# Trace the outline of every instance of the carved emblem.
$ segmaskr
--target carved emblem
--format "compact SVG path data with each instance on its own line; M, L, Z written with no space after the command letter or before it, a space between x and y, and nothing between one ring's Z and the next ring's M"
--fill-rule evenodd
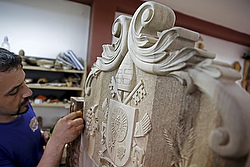
M106 143L108 143L107 149L110 157L114 164L119 165L117 166L122 166L126 164L130 156L131 149L133 136L135 120L138 109L136 109L132 107L118 102L114 100L110 99L109 110L109 112L107 124L107 128Z

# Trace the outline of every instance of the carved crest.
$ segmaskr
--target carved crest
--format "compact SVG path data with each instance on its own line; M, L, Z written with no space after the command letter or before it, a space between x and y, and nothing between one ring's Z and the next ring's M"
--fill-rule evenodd
M234 82L240 78L239 72L232 69L228 64L214 61L215 54L195 47L195 43L199 40L200 34L196 32L180 27L174 27L175 21L175 15L172 9L155 2L146 2L137 9L132 18L125 16L120 16L114 21L112 33L115 38L113 45L103 45L103 52L91 69L85 85L86 99L85 116L87 124L83 137L83 147L98 166L143 166L147 163L151 166L160 165L185 167L190 166L215 165L210 157L215 157L222 162L226 161L223 157L241 157L241 162L245 162L244 156L249 156L244 167L250 166L249 153L250 149L249 144L250 134L249 130L250 124L250 118L249 109L246 107L250 100L250 96ZM212 156L205 156L199 160L198 154L203 151ZM204 151L196 147L201 143L205 146ZM157 161L151 156L159 153ZM187 128L180 128L174 125L180 125ZM206 122L208 126L201 123ZM209 133L211 137L205 136ZM189 110L190 106L194 110Z
M108 118L107 127L107 134L106 138L107 148L109 154L112 160L116 165L120 166L124 166L130 157L130 152L131 152L134 127L135 118L138 111L138 110L129 106L125 105L123 105L111 99L110 102L109 114Z

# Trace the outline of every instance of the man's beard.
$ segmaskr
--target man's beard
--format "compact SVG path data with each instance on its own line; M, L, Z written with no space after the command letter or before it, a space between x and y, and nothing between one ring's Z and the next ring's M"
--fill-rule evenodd
M26 109L26 110L22 112L21 111L21 107L29 101L29 97L26 97L23 102L19 105L17 112L14 114L12 114L12 116L19 115L26 113L28 111L29 107L27 104Z

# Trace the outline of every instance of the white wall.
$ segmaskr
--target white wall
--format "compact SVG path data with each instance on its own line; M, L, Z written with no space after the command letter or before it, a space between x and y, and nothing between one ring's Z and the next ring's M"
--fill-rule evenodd
M37 117L41 116L43 120L43 126L44 128L48 128L54 126L59 119L64 116L68 114L69 110L69 108L57 107L43 107L33 106L33 108L35 112Z
M61 52L70 49L74 51L76 55L86 61L89 30L90 10L90 6L63 0L0 0L0 43L2 43L4 36L8 36L10 45L10 50L18 54L19 50L22 49L25 51L25 55L30 56L48 58L55 58Z
M4 36L8 36L10 45L10 50L17 54L21 48L25 51L25 55L30 56L48 58L55 58L61 52L70 49L74 51L76 55L86 61L89 31L90 10L90 6L63 0L0 0L0 44L3 42ZM42 116L44 125L46 127L53 126L59 118L67 114L69 109L52 107L34 107L37 116Z

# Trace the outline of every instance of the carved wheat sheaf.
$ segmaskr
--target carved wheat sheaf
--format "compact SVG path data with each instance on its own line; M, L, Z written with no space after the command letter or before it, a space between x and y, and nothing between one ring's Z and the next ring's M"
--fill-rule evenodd
M178 131L174 134L166 129L164 129L163 133L164 135L169 148L173 156L173 161L172 159L171 166L174 167L187 167L196 166L194 165L189 166L190 160L191 156L192 157L194 150L194 144L196 136L193 126L189 131L189 134L185 142L182 141L181 138L183 135L184 131L184 127L183 126L179 127L181 126L178 127L179 131Z

